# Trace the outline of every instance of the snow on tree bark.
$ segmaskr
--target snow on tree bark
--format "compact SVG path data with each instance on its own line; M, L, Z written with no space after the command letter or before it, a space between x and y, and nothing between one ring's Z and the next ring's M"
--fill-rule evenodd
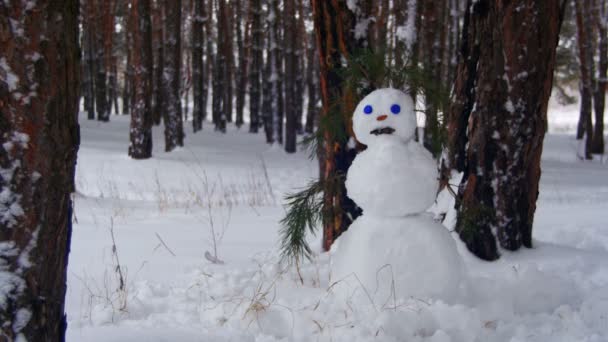
M74 189L75 160L79 142L79 130L77 121L80 71L78 21L79 11L78 0L67 0L60 2L39 0L35 2L22 1L0 2L0 110L0 283L0 341L61 341L65 339L66 320L64 310L66 287L66 271L71 232L71 218L72 204L70 194Z
M456 229L462 239L473 253L486 260L498 259L497 242L505 249L512 250L532 246L532 229L540 176L540 158L547 124L546 111L551 90L556 47L562 16L559 0L538 1L521 0L504 3L485 0L473 1L469 0L466 9L462 46L453 99L449 114L450 157L452 167L464 173L458 194L456 207L458 212Z

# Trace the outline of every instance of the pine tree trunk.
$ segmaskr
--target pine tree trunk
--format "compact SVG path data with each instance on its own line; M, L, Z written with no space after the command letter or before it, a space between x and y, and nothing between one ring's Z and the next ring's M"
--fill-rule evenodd
M345 137L352 136L352 132L350 119L356 104L356 95L349 89L343 79L344 64L354 52L370 45L368 36L362 36L354 37L354 28L357 24L361 25L369 16L369 8L360 8L360 12L356 14L349 10L345 2L316 0L312 0L313 15L317 46L319 50L320 76L320 87L323 106L321 113L322 121L328 121L335 122L335 127L322 129L323 141L319 155L321 174L321 179L324 185L323 206L323 250L328 250L341 233L345 231L356 217L360 215L361 211L347 195L344 183L344 176L356 154L356 150L349 148Z
M262 94L263 92L261 112L263 113L263 125L267 143L270 144L274 143L275 133L274 135L273 114L271 110L271 103L273 99L273 95L271 92L271 66L275 57L271 58L270 49L270 36L265 41L265 48L267 52L264 65L263 73Z
M250 9L252 18L251 29L251 63L249 79L250 88L249 97L250 122L249 133L257 133L260 123L260 110L262 95L261 88L262 86L261 81L263 65L263 38L262 13L261 0L252 0L250 3Z
M204 70L203 59L205 42L204 41L204 21L206 16L205 11L205 5L204 0L194 0L194 16L192 26L192 59L193 81L193 131L196 132L202 129L202 125L204 116L203 112L206 111L204 97L207 95L203 92L204 84Z
M308 101L306 120L305 127L305 132L309 134L313 133L318 110L317 108L318 96L318 84L317 80L318 70L318 57L315 53L316 49L315 39L314 34L307 37L307 43L306 74L306 78Z
M184 135L180 94L181 70L181 0L165 0L165 18L166 38L163 49L164 55L164 68L163 89L164 105L165 141L165 151L169 152L179 146L183 146Z
M608 5L606 0L598 0L598 4L596 20L599 39L599 52L598 69L593 98L594 98L595 125L592 146L592 153L601 154L605 153L604 130L604 121L605 99L608 82L608 9Z
M89 120L95 120L95 58L94 54L95 48L94 44L95 42L94 23L92 13L94 11L94 7L89 2L85 2L85 5L81 12L83 19L83 59L85 68L83 75L83 80L87 80L84 84L85 109Z
M0 73L6 82L0 82L0 167L2 173L0 180L0 246L0 270L2 274L2 289L0 293L0 341L64 341L67 323L65 314L66 272L72 226L72 202L70 193L74 191L74 179L76 156L79 142L78 105L80 74L79 25L79 1L65 0L58 7L55 1L39 0L35 2L1 2L0 8Z
M288 18L285 22L285 75L284 79L285 85L285 106L286 124L285 147L285 151L289 153L296 153L296 133L297 127L296 122L298 118L296 103L296 84L297 62L295 53L297 40L297 28L295 20L295 0L285 0L284 5L284 16Z
M241 23L242 19L247 18L245 14L246 12L243 8L242 0L238 0L236 3L236 14L234 22L235 22L238 59L238 70L236 78L237 87L236 90L236 119L235 124L239 129L244 123L243 115L246 91L247 83L248 57L249 32L249 19L244 20L245 26L243 32L243 27Z
M223 80L223 92L222 111L227 122L232 123L233 121L233 108L232 104L233 96L233 87L232 82L233 78L234 60L233 48L232 25L231 5L227 3L227 0L220 0L221 4L220 9L223 14L222 26L223 25L224 38L221 42L222 48L223 73L222 72Z
M592 114L592 80L593 74L592 70L593 64L593 59L590 26L587 22L589 22L589 7L592 0L575 1L579 56L581 74L580 81L580 113L577 131L577 139L583 139L585 136L585 146L584 159L592 159L591 149L593 137Z
M129 51L131 55L131 61L134 70L132 79L134 92L131 97L132 104L131 117L129 155L134 159L146 159L151 157L152 151L152 112L151 103L153 70L152 55L151 32L150 7L150 0L131 0L130 18L130 26L132 47Z
M521 0L500 3L488 0L467 1L461 55L457 72L454 95L449 114L450 153L453 167L464 173L458 194L456 207L458 212L456 230L469 249L480 258L490 261L498 258L497 242L506 250L516 250L523 246L532 248L532 228L540 176L540 159L547 122L547 105L551 90L556 47L563 13L558 0L537 1ZM522 26L526 28L526 34L520 34Z
M164 31L163 27L164 23L164 0L156 0L152 19L153 23L153 48L156 53L156 59L154 67L153 86L153 121L155 125L160 125L163 116L163 112L165 105L163 85L164 63Z
M97 3L96 14L97 18L95 18L96 23L95 38L95 58L96 68L95 88L96 94L95 94L97 118L98 121L107 122L110 118L107 92L105 56L104 27L104 10L102 10L103 5Z
M278 0L269 0L269 13L267 17L269 34L268 37L268 66L269 70L268 75L268 93L263 96L267 96L269 105L266 122L267 132L271 137L267 140L269 143L282 142L282 114L281 109L282 93L281 84L279 79L281 74L281 62L279 50L279 13Z

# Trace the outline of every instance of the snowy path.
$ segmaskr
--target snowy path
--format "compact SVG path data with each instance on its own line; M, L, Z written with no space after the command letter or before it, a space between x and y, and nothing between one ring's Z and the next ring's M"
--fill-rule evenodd
M324 255L302 268L303 286L296 273L277 264L277 225L284 212L280 204L283 194L303 185L316 174L317 164L303 152L289 156L263 142L264 137L231 130L226 137L207 128L201 133L186 136L187 147L169 154L162 152L162 130L155 129L154 159L134 162L126 156L128 141L128 117L113 117L109 125L81 120L82 140L77 169L74 231L68 273L68 341L463 341L608 341L608 164L579 162L575 157L576 143L569 135L551 135L546 138L540 194L534 234L537 248L516 253L505 253L498 263L486 263L473 259L459 246L472 276L472 293L459 304L411 300L395 303L353 303L332 293L328 255ZM213 265L204 258L205 251L212 251L210 218L217 233L223 233L217 252L224 265ZM124 290L119 290L112 246L111 229L114 234L121 269L126 279Z

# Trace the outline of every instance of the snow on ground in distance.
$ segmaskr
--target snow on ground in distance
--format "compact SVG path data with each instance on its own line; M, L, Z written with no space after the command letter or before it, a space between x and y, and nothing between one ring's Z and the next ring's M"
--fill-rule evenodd
M317 174L317 162L308 160L305 152L287 156L280 147L267 147L262 134L254 135L232 129L225 135L214 132L209 123L198 135L187 132L186 147L170 153L163 152L162 128L154 128L154 158L136 162L127 156L129 117L113 116L107 125L81 117L82 140L77 167L73 238L68 271L67 313L68 317L68 341L393 341L590 341L608 341L608 232L606 228L608 196L607 165L599 162L582 162L576 159L577 143L570 134L553 133L546 137L540 193L534 231L535 248L514 253L504 252L500 260L490 264L471 257L461 243L456 241L476 292L454 303L414 298L384 302L358 301L335 293L339 280L332 277L328 253L319 254L313 262L302 265L299 272L278 263L277 242L278 220L284 215L283 194L303 186ZM569 131L571 127L560 123L576 122L577 107L552 108L549 115L551 132ZM211 221L217 237L217 257L225 264L212 264L204 257L205 251L214 254L211 232ZM125 281L121 290L116 270L118 262ZM309 240L319 251L319 235ZM117 254L113 253L113 233Z

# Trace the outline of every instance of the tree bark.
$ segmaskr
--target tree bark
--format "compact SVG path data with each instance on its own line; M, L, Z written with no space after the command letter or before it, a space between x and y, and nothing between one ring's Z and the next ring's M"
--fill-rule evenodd
M297 27L295 17L296 10L295 7L295 0L285 0L284 5L284 16L288 18L285 22L285 75L284 79L285 85L285 114L286 118L285 137L285 152L292 153L296 152L296 134L298 117L296 99L296 84L297 62L296 55L297 33Z
M194 16L192 26L192 59L193 81L193 131L196 132L202 129L202 125L203 121L206 102L204 98L207 94L203 92L204 88L204 71L203 59L205 42L204 41L204 22L206 19L204 0L194 0Z
M581 75L580 80L580 112L577 130L577 139L583 139L585 136L585 146L584 159L592 159L591 149L593 138L592 111L593 99L592 89L593 65L593 57L590 26L588 22L592 20L589 17L589 9L592 0L581 0L575 2L577 29L577 34L580 68Z
M164 103L165 143L165 151L169 152L179 146L183 146L184 135L180 94L181 70L181 0L165 0L165 17L166 39L164 42L164 77L163 81Z
M369 17L370 7L358 7L357 13L352 12L343 1L312 0L313 16L320 67L320 87L323 106L321 113L321 121L330 121L335 123L332 127L323 129L323 142L320 148L319 158L321 173L320 177L324 184L323 205L323 249L328 250L341 233L347 230L354 219L362 212L347 195L344 183L345 174L356 154L356 150L347 146L348 138L353 136L351 118L356 102L357 95L344 83L343 74L347 62L354 52L370 46L368 34L369 26L364 34L355 36L354 25L361 24Z
M257 133L260 123L260 110L262 95L261 89L262 85L261 83L262 71L264 63L263 58L263 38L262 13L261 0L252 0L250 4L250 8L252 20L251 27L251 63L249 79L250 88L249 97L250 122L249 131L251 133Z
M599 37L599 48L598 69L593 98L595 117L595 123L592 146L592 153L601 154L605 153L604 130L604 119L605 99L608 82L608 9L608 5L606 0L598 0L598 6L595 20Z
M458 213L456 230L469 249L480 258L490 261L498 258L497 242L505 249L516 250L523 246L532 248L532 229L540 176L540 159L547 122L547 105L551 90L556 47L563 13L558 0L537 1L523 0L500 2L485 0L473 1L467 2L459 65L457 72L454 96L449 114L450 152L452 167L464 173L458 193L456 207Z
M163 111L165 107L165 103L163 85L164 63L164 21L164 0L156 0L152 19L153 23L153 48L156 52L156 59L154 67L153 95L154 99L153 104L153 121L155 125L160 125L163 115Z
M132 40L132 47L129 51L131 55L131 61L134 70L132 79L134 92L131 97L131 114L130 137L129 155L134 159L146 159L151 157L152 153L152 126L153 122L151 105L153 69L152 56L151 30L150 9L150 0L131 0L130 19L130 28Z
M248 71L250 36L250 16L246 15L247 11L247 6L243 7L243 0L236 1L236 14L234 22L235 22L237 43L238 61L238 71L235 82L237 83L236 94L236 118L235 125L239 128L243 125L244 121L243 115L248 77ZM244 29L241 23L243 18L248 18L244 20Z
M66 288L66 272L71 234L72 204L70 193L74 191L74 179L76 155L79 143L78 108L80 74L79 27L79 4L78 0L52 1L39 0L35 2L0 2L0 141L0 237L0 271L3 281L0 297L0 341L64 341L67 322L64 311Z

